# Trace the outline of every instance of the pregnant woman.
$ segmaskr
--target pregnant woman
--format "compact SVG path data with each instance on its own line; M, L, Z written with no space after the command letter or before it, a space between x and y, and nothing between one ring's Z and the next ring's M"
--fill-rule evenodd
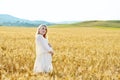
M48 42L48 39L46 38L47 30L47 26L45 25L40 25L37 29L36 36L35 36L36 50L36 57L34 65L34 70L32 70L36 73L37 73L46 72L44 73L51 72L53 70L52 61L53 50L51 46Z

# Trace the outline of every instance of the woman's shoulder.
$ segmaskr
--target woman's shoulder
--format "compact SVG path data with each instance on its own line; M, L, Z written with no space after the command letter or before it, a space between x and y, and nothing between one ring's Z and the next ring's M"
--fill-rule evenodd
M42 35L41 34L37 34L36 37L42 37Z
M37 37L35 38L41 38L43 40L47 40L47 38L45 38L40 34L39 34L35 36Z

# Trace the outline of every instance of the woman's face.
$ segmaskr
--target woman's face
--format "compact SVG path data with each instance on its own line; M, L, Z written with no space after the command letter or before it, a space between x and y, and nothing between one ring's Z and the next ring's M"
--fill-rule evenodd
M40 33L42 35L46 34L47 30L48 29L44 26L42 26L42 27L38 29L38 33Z

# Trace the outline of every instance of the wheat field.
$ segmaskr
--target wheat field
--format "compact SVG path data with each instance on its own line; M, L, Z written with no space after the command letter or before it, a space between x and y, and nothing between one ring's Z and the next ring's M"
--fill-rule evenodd
M33 67L36 55L35 50L35 38L36 28L34 27L29 28L23 27L0 27L0 79L3 80L120 80L120 29L118 30L108 29L96 28L88 27L66 28L62 28L48 27L48 33L47 33L49 41L51 44L54 50L53 60L52 61L54 70L50 73L44 74L34 74L33 71Z

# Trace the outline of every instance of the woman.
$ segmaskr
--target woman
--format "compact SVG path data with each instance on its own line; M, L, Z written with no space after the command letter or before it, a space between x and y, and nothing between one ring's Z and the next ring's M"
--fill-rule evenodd
M34 66L34 71L35 73L42 72L51 72L53 70L52 61L53 50L51 46L48 42L47 37L46 39L47 30L47 26L45 25L41 25L37 28L36 37L36 41L35 39L36 47L36 58Z

